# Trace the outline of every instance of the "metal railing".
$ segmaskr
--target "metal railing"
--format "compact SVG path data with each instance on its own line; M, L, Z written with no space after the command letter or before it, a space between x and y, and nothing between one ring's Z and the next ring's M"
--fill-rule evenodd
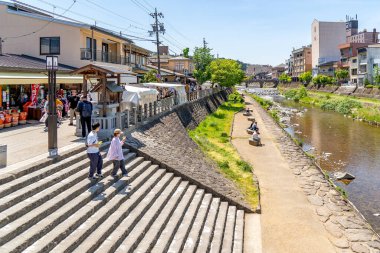
M130 63L129 57L125 57L114 53L100 50L94 50L92 53L92 50L88 48L81 48L80 51L80 59L83 60L94 60L94 61L110 63L117 64L126 65Z

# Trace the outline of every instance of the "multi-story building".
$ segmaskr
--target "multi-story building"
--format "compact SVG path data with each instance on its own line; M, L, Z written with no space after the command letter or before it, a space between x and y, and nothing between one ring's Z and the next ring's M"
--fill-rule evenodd
M160 55L160 67L163 69L173 71L178 73L185 74L186 71L190 76L193 72L194 68L194 66L192 58L188 58L181 56L175 56L175 57L168 55ZM157 54L153 56L149 57L149 63L153 65L154 66L158 66Z
M285 72L286 64L280 64L272 68L272 78L275 79L279 79L280 75L284 73Z
M380 67L380 44L374 44L372 45L368 45L367 47L359 48L358 49L357 64L358 68L357 75L357 80L358 86L363 86L365 83L366 78L370 83L374 83L375 69L376 67Z
M314 75L318 73L318 66L325 63L329 62L338 61L340 60L340 51L338 45L342 44L346 42L346 26L345 22L329 22L314 20L311 26L312 44L312 66Z
M312 50L311 45L307 46L304 46L298 49L293 50L292 53L293 63L292 72L292 76L295 77L299 77L299 75L305 72L313 70L312 69Z
M270 65L251 64L250 64L247 67L246 73L248 76L252 76L256 77L261 78L265 76L270 73L271 73L272 69L272 66Z
M118 33L96 26L86 24L61 16L58 18L48 11L44 12L32 8L32 7L0 1L0 29L3 41L3 53L7 53L25 55L41 59L45 59L46 55L57 55L60 63L78 68L93 63L111 66L123 69L130 72L134 66L146 65L150 51L136 45L133 41L122 34ZM121 80L127 80L129 77L123 75Z
M293 59L293 55L291 54L289 58L289 60L288 58L285 62L286 67L285 65L285 73L290 76L293 76L293 64L294 60Z
M349 68L350 80L351 84L355 85L355 87L358 83L358 56L353 56L355 57L351 57L349 63Z

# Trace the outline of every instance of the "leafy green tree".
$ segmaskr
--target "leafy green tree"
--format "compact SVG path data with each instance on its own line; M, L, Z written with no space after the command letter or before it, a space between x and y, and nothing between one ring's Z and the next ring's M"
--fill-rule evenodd
M211 79L211 74L209 68L210 65L214 58L212 54L211 53L211 49L207 47L199 47L201 48L196 47L194 50L194 54L193 59L195 69L193 72L194 77L196 78L199 84L202 84L207 81Z
M373 79L375 84L378 85L380 84L380 70L379 66L375 66L374 69L374 75Z
M157 82L158 80L157 76L158 72L158 71L153 69L153 70L148 71L150 72L145 73L141 81L142 83Z
M279 81L283 83L290 83L292 80L292 78L288 75L286 73L282 73L279 77Z
M244 73L241 69L241 66L237 61L229 59L215 59L217 60L212 61L209 67L209 70L211 74L211 80L213 83L217 83L222 86L229 87L239 84L244 80Z
M345 69L337 69L335 72L335 76L339 81L343 81L347 80L347 79L349 76L349 71Z
M183 55L185 58L189 58L189 48L184 48L183 51Z
M306 71L308 72L305 72L301 74L300 74L299 79L304 85L305 83L305 87L306 86L311 82L313 77L312 78L312 74L311 71Z

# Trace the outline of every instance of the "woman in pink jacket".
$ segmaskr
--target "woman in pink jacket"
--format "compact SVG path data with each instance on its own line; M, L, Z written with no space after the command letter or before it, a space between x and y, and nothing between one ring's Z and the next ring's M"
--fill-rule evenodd
M125 141L126 137L124 137L121 141L120 138L121 134L122 136L122 131L119 129L115 129L114 132L114 136L111 142L107 155L106 159L114 161L113 162L114 167L112 172L112 176L116 177L119 168L121 169L123 177L124 176L128 176L127 172L125 168L125 162L122 147Z

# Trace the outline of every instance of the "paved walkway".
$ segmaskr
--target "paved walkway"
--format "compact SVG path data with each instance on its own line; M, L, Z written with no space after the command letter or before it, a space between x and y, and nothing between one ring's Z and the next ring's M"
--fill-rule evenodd
M41 156L47 157L48 147L48 133L44 131L44 125L40 123L33 124L29 124L0 130L0 144L7 144L7 166L14 164ZM74 135L75 131L75 126L68 126L68 122L67 118L58 129L58 149L69 146L77 146L75 145L84 142Z
M320 252L327 253L331 252L348 253L380 253L380 239L360 213L331 186L320 171L302 151L294 143L262 108L248 96L246 100L251 105L247 106L253 109L253 114L258 122L264 147L253 147L248 144L247 137L245 130L249 123L241 113L237 114L235 118L233 133L233 143L243 157L252 164L260 185L262 214L261 221L262 227L263 249L266 253L277 253Z
M247 118L240 113L236 115L233 128L232 141L241 156L252 164L255 173L258 178L260 186L262 215L261 216L263 253L299 253L303 252L312 253L323 253L335 252L334 248L328 239L328 235L322 224L313 210L312 206L304 195L286 161L277 146L275 138L271 132L263 122L256 110L253 106L248 106L254 109L254 113L260 129L263 147L254 147L248 144L248 135L245 130L249 125Z

